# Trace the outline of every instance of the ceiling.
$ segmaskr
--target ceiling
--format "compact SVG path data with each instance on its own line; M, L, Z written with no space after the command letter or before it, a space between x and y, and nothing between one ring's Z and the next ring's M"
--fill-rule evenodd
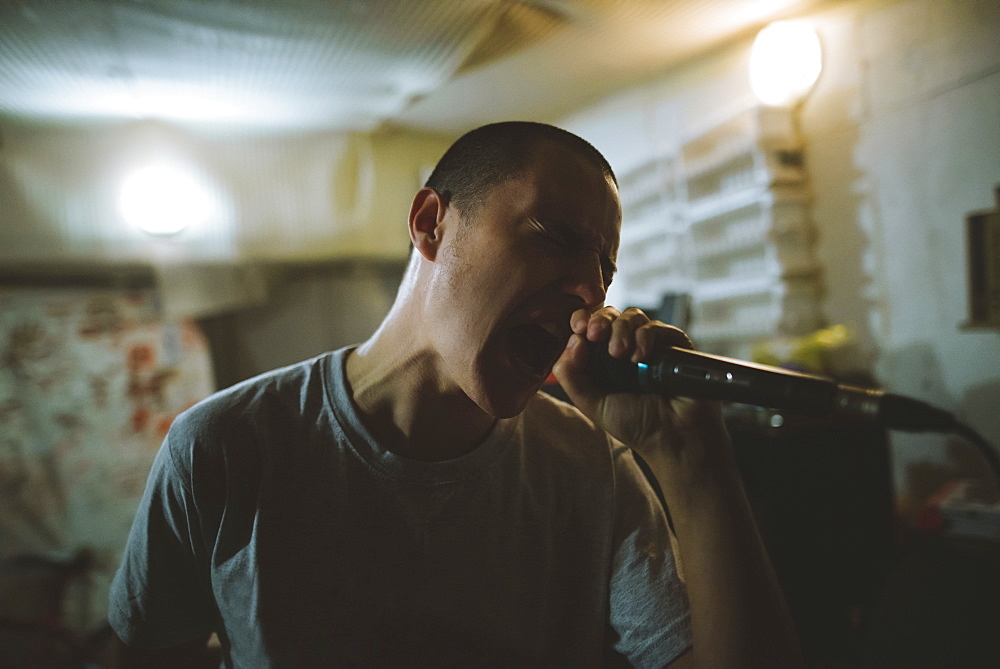
M70 123L145 118L180 124L268 132L312 129L369 130L388 125L451 134L499 118L554 120L607 95L774 20L803 12L820 3L814 0L272 0L5 0L0 3L0 117Z

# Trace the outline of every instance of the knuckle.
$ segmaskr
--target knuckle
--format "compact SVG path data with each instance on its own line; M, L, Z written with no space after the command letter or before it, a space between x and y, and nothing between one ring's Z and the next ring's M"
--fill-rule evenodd
M666 344L686 348L693 348L693 343L686 333L674 326L666 325L663 330L663 340Z
M633 321L649 321L648 316L640 309L636 307L628 307L622 314L623 317Z
M626 318L620 318L612 323L612 328L613 332L622 334L637 331L636 324L633 322Z
M613 306L605 306L600 309L598 313L610 318L616 318L621 316L621 312L617 308Z
M637 329L635 335L637 343L645 350L650 351L657 348L675 346L685 348L693 348L691 341L683 331L676 327L657 320L651 320Z
M652 341L656 336L656 327L651 323L647 323L640 327L636 331L636 338L645 341Z

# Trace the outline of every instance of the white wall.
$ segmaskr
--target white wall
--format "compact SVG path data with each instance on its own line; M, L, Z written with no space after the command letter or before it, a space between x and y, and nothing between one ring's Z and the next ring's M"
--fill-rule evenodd
M361 257L405 260L409 247L405 218L424 169L442 154L449 142L433 136L387 130L369 134L326 132L261 136L205 135L158 122L135 122L109 125L55 126L3 121L0 154L0 266L73 261L77 263L150 262L161 265L303 260ZM209 189L217 205L212 219L167 238L154 238L130 226L118 210L118 193L123 178L135 169L165 159L188 167Z
M960 326L967 316L964 215L995 206L993 192L1000 179L1000 3L994 0L907 0L846 3L809 16L821 33L826 70L800 113L814 198L813 219L819 234L817 254L825 269L824 313L829 323L848 323L858 336L861 353L884 388L951 409L994 444L1000 444L1000 331L967 331ZM700 59L653 82L598 104L562 121L565 126L592 140L621 172L661 147L674 145L743 103L749 94L746 73L750 40ZM905 494L907 466L921 459L944 463L957 442L945 436L893 434L897 484Z
M200 321L212 347L216 380L221 388L263 372L307 359L327 351L362 342L374 332L391 307L406 265L405 261L359 261L334 262L302 266L271 267L267 269L267 300L238 310L211 315Z

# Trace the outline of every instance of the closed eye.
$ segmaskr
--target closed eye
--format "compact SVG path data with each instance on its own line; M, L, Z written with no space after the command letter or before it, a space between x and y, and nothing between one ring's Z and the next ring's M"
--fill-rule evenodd
M564 255L579 255L591 249L593 245L575 229L559 221L548 221L544 222L532 217L528 221L531 228L546 244L555 247ZM610 285L617 271L617 266L613 260L597 250L601 256L600 260L603 282L606 289Z
M545 224L532 217L528 222L531 229L537 237L548 244L555 246L562 247L567 250L571 250L575 245L572 239L561 228Z

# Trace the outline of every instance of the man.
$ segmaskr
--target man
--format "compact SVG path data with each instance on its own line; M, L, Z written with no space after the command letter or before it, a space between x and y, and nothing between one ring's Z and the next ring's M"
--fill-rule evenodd
M393 308L368 342L242 383L195 407L176 421L156 461L112 594L110 622L143 662L201 646L210 631L218 633L228 666L597 666L627 660L637 666L793 666L799 662L795 635L742 491L718 405L689 399L606 393L588 373L589 346L604 346L615 357L644 361L669 345L690 345L684 334L631 308L623 313L602 304L615 268L621 213L612 169L596 150L577 136L541 123L500 123L474 130L454 143L413 201L408 220L414 252ZM649 464L670 511L687 587L678 578L666 514L637 465L632 448ZM537 392L553 368L578 410Z

